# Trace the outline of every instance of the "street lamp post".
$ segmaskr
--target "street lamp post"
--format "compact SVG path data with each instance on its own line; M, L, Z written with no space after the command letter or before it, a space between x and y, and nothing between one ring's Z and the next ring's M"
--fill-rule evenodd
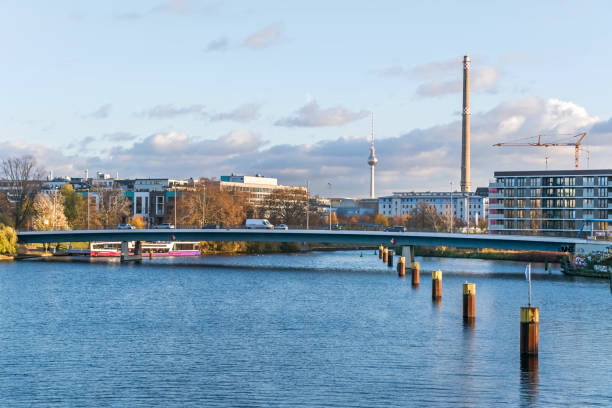
M450 202L451 206L450 217L450 232L453 233L453 221L454 217L453 194L453 183L451 180L450 185Z
M332 228L332 206L331 189L332 185L328 181L328 186L330 191L329 202L329 229L331 232Z
M54 190L53 193L53 230L56 230L56 190Z
M174 194L175 192L174 199L174 227L177 228L177 207L178 203L177 196L177 192L176 185L174 185Z
M306 228L308 231L309 227L309 180L307 180L306 193L307 191L306 208Z

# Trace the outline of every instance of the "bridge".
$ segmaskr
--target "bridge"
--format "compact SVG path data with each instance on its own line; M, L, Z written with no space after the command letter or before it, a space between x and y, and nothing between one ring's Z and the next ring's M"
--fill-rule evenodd
M339 230L263 230L241 229L145 229L141 230L86 230L52 231L18 232L18 243L45 243L118 241L126 243L132 241L248 241L271 242L309 242L385 246L393 245L406 247L419 246L439 246L517 250L528 250L560 252L584 252L585 247L599 248L607 252L612 243L575 238L508 235L413 232L351 231Z

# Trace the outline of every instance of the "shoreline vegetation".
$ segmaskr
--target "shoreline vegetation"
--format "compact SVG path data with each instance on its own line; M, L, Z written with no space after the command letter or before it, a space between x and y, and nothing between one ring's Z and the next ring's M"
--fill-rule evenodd
M201 256L216 255L246 255L308 252L317 251L339 251L348 250L377 251L379 246L367 245L345 245L318 243L270 242L253 242L232 241L228 242L200 242ZM558 252L503 250L443 247L427 247L415 246L415 256L451 258L463 258L528 262L541 262L560 263L568 255ZM44 250L42 246L31 248L21 247L17 258L29 258L33 256L49 256L53 254ZM71 243L72 248L88 248L86 243ZM57 255L65 255L65 245L61 245ZM401 247L390 247L397 255L401 254ZM12 260L13 256L0 256L0 260Z

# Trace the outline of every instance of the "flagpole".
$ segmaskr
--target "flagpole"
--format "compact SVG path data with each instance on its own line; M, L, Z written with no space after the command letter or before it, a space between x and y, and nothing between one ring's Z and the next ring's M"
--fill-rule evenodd
M531 302L532 298L531 291L531 264L528 264L528 268L529 286L529 302L528 306L531 307Z

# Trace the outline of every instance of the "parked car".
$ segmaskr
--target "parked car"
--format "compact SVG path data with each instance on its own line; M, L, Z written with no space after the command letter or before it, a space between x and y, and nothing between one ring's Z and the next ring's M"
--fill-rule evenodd
M288 230L288 226L284 224L277 224L279 225L275 225L274 228L276 230Z
M396 225L394 226L390 226L385 228L385 231L390 232L406 232L407 230L406 226Z
M246 230L247 229L274 229L274 225L273 225L266 219L247 219L245 223Z
M157 229L175 229L175 227L173 224L169 223L163 223L156 225L152 228Z
M135 227L129 224L121 223L123 224L118 224L117 229L135 229Z

